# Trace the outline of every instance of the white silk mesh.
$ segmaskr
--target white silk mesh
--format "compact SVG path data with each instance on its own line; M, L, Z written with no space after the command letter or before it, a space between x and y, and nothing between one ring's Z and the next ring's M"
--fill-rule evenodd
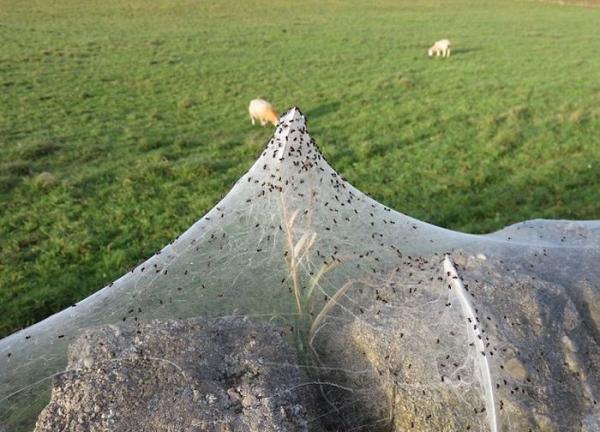
M599 333L586 301L598 297L600 276L600 222L527 221L488 235L469 235L432 226L384 207L351 186L327 164L307 131L305 116L295 107L283 115L263 154L220 203L178 238L143 264L74 306L0 341L0 430L29 430L48 399L53 377L65 373L67 347L85 329L96 326L157 319L245 315L292 329L290 341L297 351L299 364L307 369L308 385L317 387L323 399L321 414L310 423L315 431L336 423L341 430L372 430L389 425L440 430L448 424L473 430L510 430L516 420L505 413L539 410L560 425L561 409L549 410L554 400L572 400L582 424L597 415L598 375L589 370L598 359ZM563 376L538 348L547 349L557 343L547 332L564 332L563 316L571 305L578 321L567 336L576 349L583 370L577 378ZM527 371L526 377L507 373L515 357ZM540 322L531 322L531 307L547 306L534 314ZM524 290L525 283L539 288Z

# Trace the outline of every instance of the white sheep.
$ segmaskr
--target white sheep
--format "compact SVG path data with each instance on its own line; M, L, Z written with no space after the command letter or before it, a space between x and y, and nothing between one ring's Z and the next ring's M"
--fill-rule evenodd
M271 122L275 126L277 125L279 120L279 116L278 112L274 109L270 103L265 100L261 99L255 99L250 102L249 107L249 112L253 126L255 124L255 120L259 120L262 126L266 126L266 123Z
M449 57L451 53L451 42L447 39L442 39L437 41L429 48L428 52L428 56L431 57L435 54L436 56Z

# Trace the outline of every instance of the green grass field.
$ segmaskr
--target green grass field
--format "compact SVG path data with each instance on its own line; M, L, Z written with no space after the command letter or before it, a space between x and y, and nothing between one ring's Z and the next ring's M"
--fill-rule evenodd
M600 10L525 1L322 1L282 2L274 0L154 1L81 0L37 1L0 0L0 337L35 322L96 291L163 246L203 215L255 161L273 129L252 127L247 114L248 100L263 95L281 109L298 104L308 116L311 131L330 163L354 185L390 207L429 222L462 231L486 232L520 220L535 218L600 219ZM440 38L449 37L455 45L453 58L430 60L425 54L428 45Z

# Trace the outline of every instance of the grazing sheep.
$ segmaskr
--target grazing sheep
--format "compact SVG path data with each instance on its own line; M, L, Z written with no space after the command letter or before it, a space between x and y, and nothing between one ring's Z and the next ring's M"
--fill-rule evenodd
M435 42L428 51L429 58L435 54L437 56L442 55L442 57L449 57L451 52L451 42L447 39L442 39Z
M278 123L279 119L279 115L277 111L273 109L272 105L268 102L262 99L255 99L250 102L249 107L249 111L251 119L253 125L255 124L255 120L259 120L262 126L266 126L266 123L271 122L275 127Z

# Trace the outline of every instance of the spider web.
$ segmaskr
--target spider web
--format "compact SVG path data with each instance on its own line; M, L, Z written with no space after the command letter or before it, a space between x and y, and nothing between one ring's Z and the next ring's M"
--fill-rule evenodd
M296 107L284 114L263 154L220 203L173 242L127 274L76 305L0 341L0 430L31 430L40 411L48 401L53 378L67 372L67 348L87 329L104 325L202 317L248 316L287 328L301 367L307 372L307 385L319 390L321 412L309 422L311 430L528 430L549 422L564 430L597 430L600 351L600 333L592 305L600 300L600 221L528 221L488 235L468 235L429 225L380 205L350 185L328 165L307 131L306 119Z

